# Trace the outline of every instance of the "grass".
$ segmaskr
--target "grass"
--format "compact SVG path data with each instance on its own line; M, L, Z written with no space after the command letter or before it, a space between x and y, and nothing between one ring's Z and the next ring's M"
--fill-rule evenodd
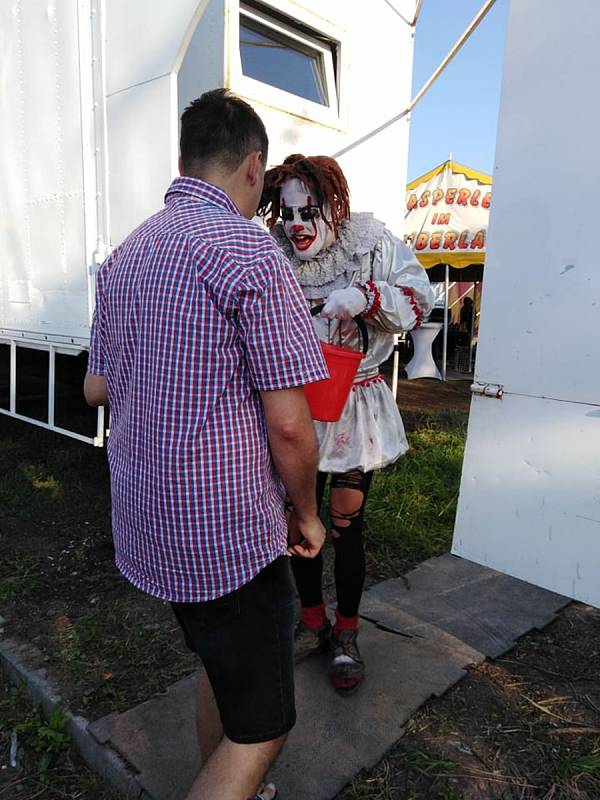
M47 722L42 716L38 707L27 698L22 687L12 687L0 670L0 760L2 767L0 771L0 799L5 800L34 800L65 800L119 800L120 794L106 786L104 781L92 773L69 747L70 742L65 730L66 720L63 712L57 709ZM16 759L11 763L10 755Z
M32 639L60 669L78 710L92 715L127 708L192 670L195 662L178 638L179 634L168 607L133 590L114 568L110 524L109 480L105 453L92 447L16 421L0 417L0 600L10 625L6 633ZM465 412L423 413L404 414L411 448L396 464L374 475L366 517L367 562L371 582L403 572L422 560L449 550L466 430ZM134 679L140 668L147 677L142 686Z
M447 552L451 543L461 472L466 433L467 414L460 412L410 415L408 423L415 427L407 431L411 450L393 465L375 475L369 496L365 518L365 530L370 568L377 571L401 573L423 560Z
M36 558L24 558L16 555L13 559L7 560L0 572L2 579L0 586L0 600L7 600L15 597L21 593L27 593L35 591L39 584L39 564Z
M104 452L0 416L0 612L8 616L7 636L16 628L48 654L50 670L60 665L63 685L73 691L74 709L89 718L130 707L191 671L196 663L179 638L168 607L133 590L114 568L110 533L108 472ZM503 797L524 800L593 800L600 797L600 737L556 730L573 724L552 716L549 711L592 729L598 727L597 644L600 639L600 615L573 608L557 633L534 633L507 659L482 666L445 696L419 712L396 747L371 773L359 775L340 797L346 800L478 800ZM374 476L366 517L368 567L372 581L404 572L423 560L445 552L450 548L466 431L466 412L403 413L411 449L401 460ZM0 675L0 751L7 762L11 736L19 727L20 767L0 770L0 800L11 798L50 800L65 798L112 800L113 796L66 748L59 720L44 722L29 701ZM42 758L47 747L56 748L43 771ZM456 739L467 744L473 755L454 749ZM555 698L570 697L563 707ZM552 674L557 685L545 686Z
M436 757L421 750L407 750L394 763L386 757L370 775L362 774L357 776L342 794L339 800L414 800L421 800L422 794L406 794L406 784L416 787L424 778L427 784L427 800L462 800L462 796L454 786L445 779L457 769L454 762ZM398 785L400 776L404 786Z
M69 747L69 738L65 731L68 719L59 707L55 708L49 719L45 720L39 707L34 706L24 720L15 726L14 730L17 736L21 735L25 739L25 743L40 755L38 770L41 780L46 781L49 768L61 753Z
M592 778L600 779L600 747L596 747L592 752L582 755L569 755L563 758L560 763L558 769L559 777L567 779L573 779L579 776L586 775Z

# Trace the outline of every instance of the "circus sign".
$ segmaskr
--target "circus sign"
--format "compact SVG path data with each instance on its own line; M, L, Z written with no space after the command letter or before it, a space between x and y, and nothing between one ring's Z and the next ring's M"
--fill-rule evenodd
M420 262L426 268L442 263L457 267L484 263L486 239L492 193L492 180L490 176L476 171L452 161L448 161L407 185L405 225L406 240L414 250Z

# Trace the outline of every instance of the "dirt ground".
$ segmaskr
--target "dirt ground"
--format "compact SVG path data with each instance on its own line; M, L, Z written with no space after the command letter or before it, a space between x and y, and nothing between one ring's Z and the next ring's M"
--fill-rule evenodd
M600 611L574 602L545 630L527 635L504 657L468 670L468 676L441 698L431 700L408 724L405 735L371 774L361 776L339 798L345 800L513 800L538 798L542 800L597 800L600 796Z
M424 410L433 411L440 411L455 410L468 412L471 398L470 387L472 380L454 380L443 382L432 379L425 378L417 380L400 380L397 399L401 411L416 412Z
M115 568L110 525L109 483L105 452L6 417L0 417L1 457L0 468L0 613L6 618L5 635L31 641L43 654L44 664L50 667L72 710L94 720L112 711L124 711L195 669L196 662L183 643L168 603L150 598L133 589ZM469 382L444 383L427 379L399 382L398 401L408 429L419 424L420 414L434 410L468 410ZM376 574L367 576L367 586L393 574L379 563ZM330 553L326 552L325 582L332 571ZM137 680L141 670L147 676L144 682Z
M114 568L110 532L108 485L105 453L0 416L2 447L0 493L0 614L6 618L5 635L33 642L41 652L40 665L49 668L72 711L92 719L133 706L196 668L195 658L187 652L168 605L135 592ZM339 800L504 800L539 798L546 800L593 800L600 797L600 611L572 603L547 630L527 635L507 657L470 670L468 676L442 698L433 699L410 723L404 736L372 774L360 776ZM7 764L11 732L27 712L28 704L2 678L0 692L0 800L53 800L60 797L98 800L109 796L68 753L62 751L42 781L35 765L40 754L23 733L25 747L22 765L16 771ZM405 381L400 382L398 400L409 427L427 410L469 410L469 382ZM32 473L28 460L38 465Z

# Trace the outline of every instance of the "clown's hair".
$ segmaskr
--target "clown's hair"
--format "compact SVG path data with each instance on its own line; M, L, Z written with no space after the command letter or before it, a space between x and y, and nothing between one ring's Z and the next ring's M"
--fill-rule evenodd
M346 179L339 165L333 158L326 156L316 156L306 157L300 154L294 154L287 157L281 165L269 169L266 173L263 193L257 213L265 218L269 229L275 224L280 215L280 187L287 180L296 178L315 194L322 218L337 237L340 223L345 219L350 217L350 208L349 191ZM329 207L329 214L324 213L325 202Z

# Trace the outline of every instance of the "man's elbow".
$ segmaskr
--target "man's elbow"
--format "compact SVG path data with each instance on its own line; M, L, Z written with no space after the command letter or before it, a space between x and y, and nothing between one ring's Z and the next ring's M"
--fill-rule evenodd
M87 373L84 382L83 392L86 402L91 406L107 405L108 401L108 394L106 380L103 376L95 375L91 373Z

